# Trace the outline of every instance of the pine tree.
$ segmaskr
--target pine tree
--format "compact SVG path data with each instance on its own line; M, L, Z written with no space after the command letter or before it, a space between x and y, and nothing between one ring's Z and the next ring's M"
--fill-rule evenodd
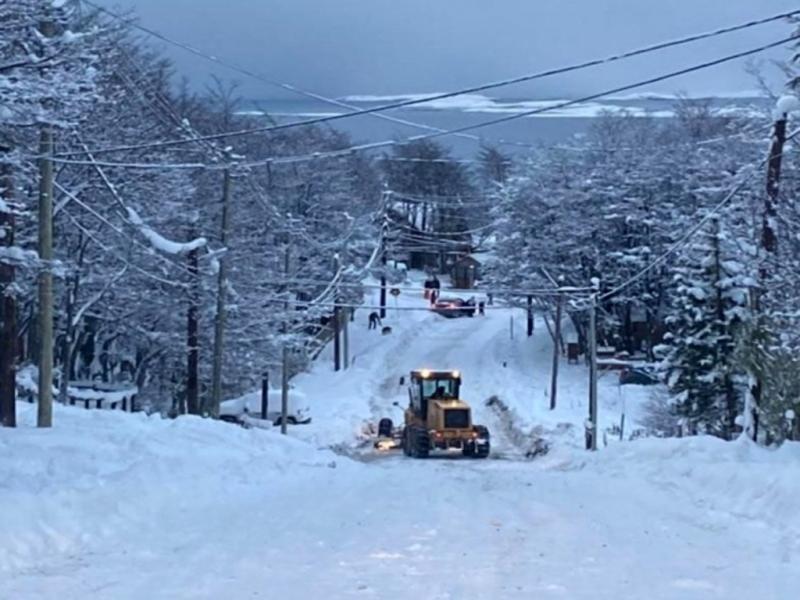
M740 385L741 369L736 360L736 346L741 327L747 318L747 281L744 268L734 257L729 239L720 220L714 217L709 225L690 245L675 270L671 313L667 319L668 332L658 352L663 355L663 366L667 374L668 386L675 399L675 410L686 432L692 434L707 433L728 439L732 438L737 417L742 411L743 391Z

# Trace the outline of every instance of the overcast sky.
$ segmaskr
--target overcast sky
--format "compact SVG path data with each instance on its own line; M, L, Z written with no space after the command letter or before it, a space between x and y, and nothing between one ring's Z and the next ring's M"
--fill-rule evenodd
M796 8L797 0L94 0L110 7L134 9L143 25L276 79L330 95L435 92L558 66ZM647 77L788 36L792 32L789 24L779 23L607 67L498 91L497 96L551 98L597 91L614 85ZM744 60L695 75L684 77L651 89L664 92L715 93L754 89L753 79L744 72ZM272 97L282 95L269 87L217 69L178 50L165 48L179 71L201 86L212 72L239 80L248 97ZM787 58L788 51L774 51L765 57Z

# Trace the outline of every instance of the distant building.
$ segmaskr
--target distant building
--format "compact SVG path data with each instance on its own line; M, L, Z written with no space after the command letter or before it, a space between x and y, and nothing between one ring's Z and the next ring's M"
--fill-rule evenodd
M458 289L472 289L475 285L476 281L480 278L480 271L481 263L471 255L464 255L455 259L450 270L451 280L454 287Z

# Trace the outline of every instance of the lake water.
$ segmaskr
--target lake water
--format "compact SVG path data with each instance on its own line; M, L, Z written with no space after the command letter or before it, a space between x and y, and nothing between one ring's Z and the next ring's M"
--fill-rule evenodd
M481 137L486 143L512 142L501 146L508 152L524 152L525 148L512 143L543 145L563 142L585 133L598 116L607 112L627 112L635 115L668 118L672 116L675 98L650 95L612 99L586 103L534 116L529 116L468 132ZM468 95L386 112L391 116L442 129L450 130L481 123L525 111L549 108L563 100L496 99L478 95ZM250 100L242 110L248 113L266 113L279 122L288 122L349 112L348 108L310 99L291 100L277 99ZM326 125L348 133L356 143L403 139L426 133L423 129L385 120L373 115L364 115L331 122ZM744 96L740 98L719 98L713 100L714 106L724 114L767 114L765 99ZM440 142L450 147L454 155L460 158L473 158L480 146L480 142L453 136L439 137ZM361 96L339 99L350 106L359 109L376 107L412 96L376 97Z

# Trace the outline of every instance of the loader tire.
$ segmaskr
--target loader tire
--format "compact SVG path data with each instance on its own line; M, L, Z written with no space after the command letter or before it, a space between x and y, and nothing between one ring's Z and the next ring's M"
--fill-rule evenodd
M416 458L426 458L429 456L430 448L430 441L428 432L420 428L415 428L410 432L411 444L411 455Z
M490 443L487 443L481 446L476 447L473 457L479 459L484 459L488 457L490 453Z
M474 430L478 435L479 439L487 441L483 444L472 443L473 449L471 456L474 458L482 459L488 457L490 453L490 435L488 430L485 426L479 425L474 426Z
M402 449L405 456L412 456L411 451L411 447L410 430L408 427L404 427L402 435Z

